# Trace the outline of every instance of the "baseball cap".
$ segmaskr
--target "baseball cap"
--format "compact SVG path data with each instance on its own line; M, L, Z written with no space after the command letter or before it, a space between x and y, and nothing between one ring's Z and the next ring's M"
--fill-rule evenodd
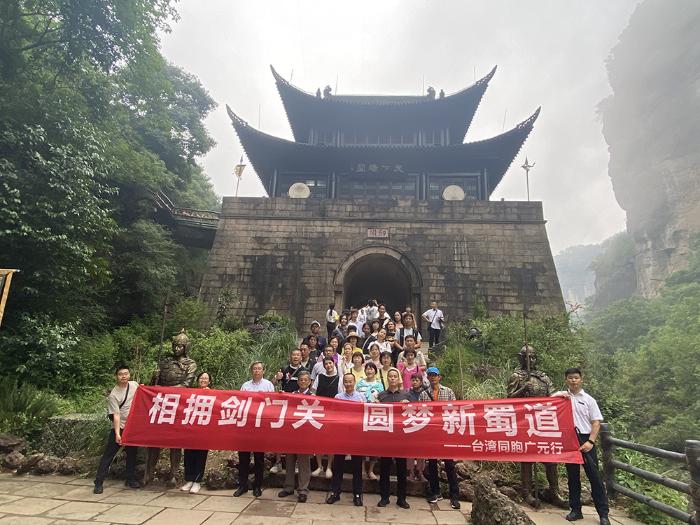
M321 326L319 321L315 320L310 324L310 326L317 325L320 327Z
M440 375L439 369L436 367L429 367L426 372L429 376L429 374L433 374Z

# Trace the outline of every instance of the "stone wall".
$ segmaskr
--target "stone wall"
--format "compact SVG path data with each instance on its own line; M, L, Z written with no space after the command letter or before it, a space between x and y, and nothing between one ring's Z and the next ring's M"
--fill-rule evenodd
M210 254L200 294L214 312L220 290L229 288L241 298L233 312L251 321L257 314L272 311L292 316L300 328L321 317L330 302L342 305L346 272L365 255L382 254L392 259L408 278L413 306L418 311L425 309L433 298L439 301L449 320L468 316L477 298L493 313L512 313L520 315L522 311L556 313L563 311L564 306L546 232L540 202L441 201L437 202L395 201L306 200L283 198L229 198L224 199L220 224Z

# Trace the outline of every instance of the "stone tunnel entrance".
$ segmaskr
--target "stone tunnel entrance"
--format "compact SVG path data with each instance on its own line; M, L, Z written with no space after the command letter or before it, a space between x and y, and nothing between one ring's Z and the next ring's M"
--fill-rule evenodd
M395 311L403 311L405 306L411 303L411 287L410 278L399 262L390 256L378 254L370 254L358 260L349 268L344 280L344 302L343 307L353 306L358 308L365 305L369 299L376 299L380 303L384 303L390 315Z

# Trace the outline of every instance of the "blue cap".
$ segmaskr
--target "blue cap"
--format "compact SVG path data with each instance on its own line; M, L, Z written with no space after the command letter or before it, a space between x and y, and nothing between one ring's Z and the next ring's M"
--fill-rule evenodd
M439 369L436 367L429 367L426 372L429 376L429 374L433 374L440 375Z

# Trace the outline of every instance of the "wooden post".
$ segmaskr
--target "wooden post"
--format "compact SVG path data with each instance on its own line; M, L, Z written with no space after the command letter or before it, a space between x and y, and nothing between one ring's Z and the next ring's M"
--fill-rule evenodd
M691 476L690 484L689 510L692 516L690 523L694 525L700 525L700 441L694 440L685 440L685 452L688 469Z
M5 307L9 293L13 273L17 272L20 270L12 269L0 269L0 276L5 277L0 283L0 324L1 326L4 313Z
M601 426L600 434L603 462L603 471L608 498L614 499L616 495L615 487L615 468L613 464L614 454L614 444L610 441L613 434L611 427L608 423L602 423Z

